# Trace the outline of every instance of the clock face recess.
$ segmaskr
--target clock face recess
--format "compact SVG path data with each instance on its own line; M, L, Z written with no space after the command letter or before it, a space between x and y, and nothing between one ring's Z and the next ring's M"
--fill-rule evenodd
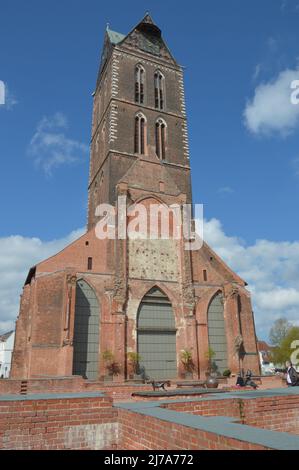
M152 35L144 34L144 33L140 35L139 42L139 47L146 52L147 52L154 55L160 55L161 42L160 38L158 38Z

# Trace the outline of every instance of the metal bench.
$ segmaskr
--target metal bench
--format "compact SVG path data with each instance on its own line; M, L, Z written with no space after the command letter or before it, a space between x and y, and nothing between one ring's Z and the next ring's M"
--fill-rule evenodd
M191 387L201 387L206 388L206 381L184 381L180 382L177 382L177 388L181 388L186 387L190 388Z

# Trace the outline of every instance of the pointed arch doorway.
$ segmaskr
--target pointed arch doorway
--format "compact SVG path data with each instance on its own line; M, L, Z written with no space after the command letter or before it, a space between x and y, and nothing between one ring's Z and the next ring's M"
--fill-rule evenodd
M215 295L210 304L208 310L208 327L209 343L209 347L214 351L215 355L213 359L213 362L216 367L218 372L222 374L224 370L228 369L228 359L227 344L224 315L223 296L220 292Z
M97 298L94 291L87 282L81 279L77 281L76 292L75 315L74 329L73 350L73 375L80 375L88 379L93 380L98 379L99 334L99 306Z
M140 367L143 374L152 379L158 380L175 378L177 374L176 347L176 333L175 320L171 304L167 296L159 288L152 288L143 299L140 305L137 318L137 349L140 356Z

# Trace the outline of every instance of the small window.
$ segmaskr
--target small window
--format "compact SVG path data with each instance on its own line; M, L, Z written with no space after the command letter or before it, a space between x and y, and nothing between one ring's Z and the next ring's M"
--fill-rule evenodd
M92 257L89 257L88 260L88 270L92 270L92 267L93 261Z
M203 278L206 283L208 279L207 273L207 270L203 270Z
M139 64L138 64L135 69L135 102L139 104L144 104L144 100L145 82L145 71L143 67Z
M156 153L160 160L165 160L166 154L166 124L163 119L159 119L156 123L155 129L156 147Z
M154 76L155 92L155 108L161 110L165 109L164 108L165 100L165 79L161 72L160 71L156 71Z
M134 152L140 154L145 154L146 144L146 121L144 116L140 113L135 117L135 126L134 147Z

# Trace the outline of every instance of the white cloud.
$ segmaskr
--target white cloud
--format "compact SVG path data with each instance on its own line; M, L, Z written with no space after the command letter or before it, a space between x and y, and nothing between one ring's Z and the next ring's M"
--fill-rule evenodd
M294 307L299 307L299 290L292 288L285 288L277 287L276 289L270 290L264 292L260 292L256 294L256 301L258 301L260 307L266 310L276 310L280 311L286 309Z
M234 193L234 190L229 186L223 186L225 187L221 187L218 189L218 193L225 194L230 194Z
M81 229L73 232L64 238L47 242L44 242L37 238L27 238L20 236L13 236L0 238L0 275L2 280L0 286L0 333L14 328L14 322L18 314L19 306L19 297L27 275L30 268L38 262L49 257L59 251L82 234L85 230Z
M294 3L294 0L291 0L291 2L290 4L288 0L282 0L281 7L281 11L288 11L293 12L293 11L297 13L298 11L299 13L299 3L297 2Z
M7 83L5 83L2 81L0 81L0 109L9 110L10 112L13 108L15 106L19 103L18 102L14 94L9 87Z
M289 69L283 71L274 79L266 83L259 84L256 88L252 100L247 102L244 112L245 125L253 134L265 134L278 133L282 135L286 135L294 131L299 125L299 105L295 105L291 103L291 97L292 91L291 86L292 80L299 80L299 67L293 70Z
M34 158L35 164L43 169L49 177L52 173L53 169L65 164L72 164L80 161L84 155L88 154L89 149L87 145L78 141L66 137L65 132L68 127L68 122L66 116L61 113L57 113L50 117L44 117L39 123L35 133L30 143L28 151L30 155Z
M296 158L292 161L293 167L295 171L295 176L299 177L299 157Z
M252 297L258 335L266 337L272 324L275 319L284 316L294 323L299 323L299 241L293 242L274 242L266 240L257 240L253 245L247 245L242 239L235 237L230 237L226 235L219 220L213 219L204 223L204 237L210 245L227 263L233 269L249 284L248 288L252 293Z
M253 81L256 81L260 75L262 70L262 66L261 64L257 64L254 71L253 76Z

